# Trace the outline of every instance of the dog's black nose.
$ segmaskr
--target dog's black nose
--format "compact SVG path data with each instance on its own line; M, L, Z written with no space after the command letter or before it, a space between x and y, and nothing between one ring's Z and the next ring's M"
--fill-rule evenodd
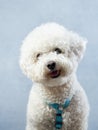
M48 69L51 70L51 71L55 69L56 65L56 63L52 61L50 61L47 65Z

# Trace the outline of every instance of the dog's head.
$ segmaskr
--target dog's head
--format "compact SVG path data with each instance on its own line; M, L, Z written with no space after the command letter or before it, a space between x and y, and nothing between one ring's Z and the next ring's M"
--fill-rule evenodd
M40 26L36 28L27 36L23 42L21 49L20 65L24 73L35 82L37 82L45 84L48 86L53 86L60 85L66 82L68 79L76 70L79 62L82 58L85 50L86 44L86 40L79 36L78 34L74 33L55 23L49 23Z

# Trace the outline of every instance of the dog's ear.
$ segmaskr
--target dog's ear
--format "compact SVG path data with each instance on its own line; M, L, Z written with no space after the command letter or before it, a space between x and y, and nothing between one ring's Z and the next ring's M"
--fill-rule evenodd
M21 47L20 50L20 58L19 62L20 68L21 68L23 73L29 77L30 61L30 57L29 52L30 54L30 50L27 46L26 48L26 44L23 42Z
M87 41L86 39L79 36L78 34L72 33L71 37L72 35L71 40L70 47L71 51L76 57L76 58L79 62L83 57L86 47Z

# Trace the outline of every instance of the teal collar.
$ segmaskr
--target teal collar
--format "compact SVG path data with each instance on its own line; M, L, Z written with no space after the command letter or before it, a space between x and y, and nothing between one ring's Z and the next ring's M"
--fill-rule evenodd
M63 117L62 119L63 110L67 108L70 104L72 97L71 99L67 98L64 103L65 104L53 103L48 103L48 105L54 109L55 109L56 113L55 124L55 130L61 129L63 124Z

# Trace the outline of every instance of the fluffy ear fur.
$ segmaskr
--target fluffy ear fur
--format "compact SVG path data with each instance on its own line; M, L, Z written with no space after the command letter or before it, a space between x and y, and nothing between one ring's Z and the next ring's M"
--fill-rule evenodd
M71 51L76 57L79 62L82 58L84 54L86 47L87 40L86 39L79 36L78 34L74 33L71 32L71 42L70 47Z

